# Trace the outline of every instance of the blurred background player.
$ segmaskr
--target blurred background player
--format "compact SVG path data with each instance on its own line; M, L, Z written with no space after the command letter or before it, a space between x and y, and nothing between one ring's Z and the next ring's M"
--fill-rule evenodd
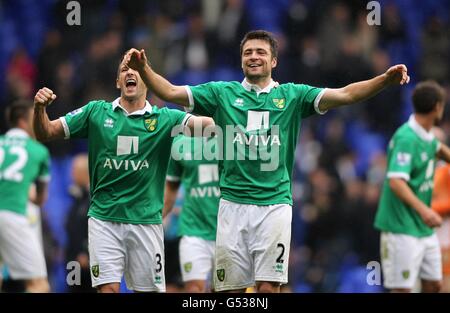
M66 227L68 239L65 253L66 263L73 261L78 261L81 270L80 277L80 285L69 286L69 292L96 292L92 287L90 275L88 244L88 210L90 205L89 180L88 155L83 153L75 156L72 161L72 165L71 174L73 182L69 189L69 193L73 199L73 202L67 217Z
M32 182L36 185L35 197L31 199L39 208L43 205L47 197L47 184L49 180L49 154L47 149L34 139L32 124L33 118L33 106L31 101L20 101L11 105L7 110L8 123L11 128L6 134L0 137L0 257L6 265L12 279L19 280L25 280L25 292L50 292L47 277L47 271L39 228L36 230L37 217L33 223L28 217L27 205Z
M36 186L34 183L30 185L29 198L27 204L26 216L29 222L30 226L40 245L40 249L44 249L43 243L42 222L42 218L41 209L36 203ZM5 275L6 279L2 289L1 281L0 284L0 290L2 290L5 292L26 292L26 281L21 279L19 280L12 279L9 275L9 271L7 267L4 267L3 271ZM0 278L1 278L2 271L0 265ZM1 258L0 260L0 264L1 266Z
M436 234L438 238L441 250L442 260L442 266L443 276L441 292L448 293L450 292L450 164L442 161L438 161L435 172L433 196L431 206L433 210L441 215L442 223L440 227L436 229ZM440 142L447 143L447 137L442 129L434 126L433 133Z
M278 42L272 33L262 30L248 32L241 41L240 49L241 65L244 76L243 81L211 82L194 86L175 86L154 71L148 62L144 50L131 49L126 57L126 64L139 72L148 88L160 98L189 108L193 113L212 117L229 140L223 140L224 159L219 162L221 198L219 206L216 245L215 281L214 288L218 291L243 291L248 287L256 285L257 292L280 292L280 285L288 283L288 265L291 240L292 206L292 178L295 150L302 120L314 114L324 114L330 109L360 102L370 98L389 86L402 85L409 82L406 65L391 66L386 72L371 79L350 84L342 88L320 88L294 83L276 85L272 78L272 70L278 65ZM263 138L259 145L255 142L258 137ZM235 149L239 149L239 158L235 156ZM270 159L264 159L269 153Z
M178 234L179 226L179 216L183 202L184 196L184 188L181 186L178 191L176 200L173 208L169 214L163 218L164 238L165 251L166 283L166 291L169 293L176 293L184 291L184 285L181 273L179 251L179 246L180 238Z
M172 140L172 128L179 125L181 129L186 127L194 129L194 125L207 126L214 123L208 118L196 117L178 110L160 109L146 101L147 89L138 72L128 67L122 58L117 69L116 87L120 92L120 97L112 102L102 100L92 101L80 108L58 119L50 121L45 108L57 97L51 89L44 87L37 92L34 99L35 112L34 119L34 129L37 138L43 141L66 138L87 138L89 149L89 164L91 184L91 203L88 213L89 252L92 286L97 288L99 292L108 292L119 293L120 283L124 274L128 289L140 292L165 292L164 263L164 249L162 224L163 188Z
M441 225L442 219L439 214L431 209L431 203L436 157L450 162L450 148L436 139L431 130L443 118L445 99L445 92L436 82L426 81L418 84L415 88L412 96L414 111L407 123L403 124L394 134L388 146L388 164L386 177L375 221L375 227L381 231L381 258L384 277L384 286L394 292L411 292L417 279L421 279L422 292L440 292L442 276L441 256L438 239L433 229Z
M178 136L174 141L166 179L165 198L164 204L163 217L167 216L174 206L180 184L184 186L185 197L182 209L179 215L179 228L178 233L181 238L179 245L180 268L186 292L206 292L211 290L212 273L214 265L215 245L218 206L220 196L217 153L217 139L213 137L207 138ZM205 157L205 153L211 154Z

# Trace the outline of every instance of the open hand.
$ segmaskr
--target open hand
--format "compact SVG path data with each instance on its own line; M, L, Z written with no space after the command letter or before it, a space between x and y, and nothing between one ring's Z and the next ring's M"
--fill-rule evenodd
M134 48L132 48L126 53L125 60L125 64L130 68L137 71L143 70L147 64L147 57L146 57L144 49L138 50Z
M434 211L430 209L426 209L421 215L422 218L426 225L427 225L430 227L437 227L441 225L442 223L442 219L440 215Z

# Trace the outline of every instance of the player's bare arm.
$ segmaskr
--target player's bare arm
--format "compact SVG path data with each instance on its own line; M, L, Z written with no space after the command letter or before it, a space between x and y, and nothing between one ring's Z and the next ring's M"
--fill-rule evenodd
M162 214L163 219L171 212L174 206L176 199L178 190L180 185L180 181L166 181L164 196L164 206Z
M189 106L189 98L184 86L177 86L172 84L160 75L154 72L147 60L147 58L144 49L139 50L132 48L127 53L125 57L125 62L127 66L139 72L140 75L147 88L151 91L158 97L165 101L185 106Z
M48 184L47 182L37 181L36 184L36 194L35 198L33 202L40 207L42 207L45 203L48 197Z
M400 178L389 178L389 186L399 199L415 210L421 217L426 224L430 227L436 227L442 225L442 219L439 214L435 212L419 199L413 192L408 185L406 181Z
M443 143L441 143L440 147L437 153L437 157L449 163L450 163L450 147Z
M372 97L388 86L393 85L403 85L409 83L410 78L407 73L407 67L402 64L390 67L385 73L368 80L353 83L341 88L334 89L332 88L327 88L322 97L319 104L319 109L323 111L345 105L352 104L363 101Z
M35 134L36 138L40 141L47 141L55 139L60 139L64 138L64 131L63 126L60 120L56 120L50 121L46 112L46 107L52 103L56 98L56 96L50 88L44 87L37 92L34 99L34 110L33 127Z

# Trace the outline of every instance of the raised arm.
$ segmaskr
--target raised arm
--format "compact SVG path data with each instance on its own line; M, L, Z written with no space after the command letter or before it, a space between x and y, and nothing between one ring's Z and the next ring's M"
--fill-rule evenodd
M52 103L56 98L56 96L51 89L44 87L37 92L34 99L34 108L33 127L35 135L37 140L42 141L47 141L56 139L60 139L64 138L64 131L63 126L60 120L56 120L50 121L46 112L46 107Z
M144 49L139 50L132 48L126 53L125 60L127 66L139 72L142 79L148 89L161 99L165 101L170 102L184 106L189 106L189 100L188 95L184 86L177 86L172 84L160 75L154 72L147 60Z
M363 101L372 97L388 86L393 85L402 85L409 82L410 78L407 74L407 69L405 65L401 64L390 67L384 74L375 77L369 80L353 83L341 88L336 89L330 88L326 89L319 103L319 110L324 111L334 108Z

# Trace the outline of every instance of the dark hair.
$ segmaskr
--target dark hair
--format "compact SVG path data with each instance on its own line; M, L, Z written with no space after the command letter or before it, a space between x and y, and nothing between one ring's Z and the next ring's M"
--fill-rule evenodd
M443 102L445 99L445 91L437 82L429 80L417 84L413 92L412 99L415 112L425 114L430 112L435 109L438 102Z
M242 56L244 44L249 40L257 39L265 41L269 43L270 44L271 52L273 58L276 58L278 53L278 43L273 34L267 31L263 30L254 30L256 31L251 31L246 34L242 40L240 46L240 55Z
M33 107L33 103L31 101L27 100L17 100L8 107L6 109L5 116L9 127L16 127L20 119L25 119L29 117L30 111Z

